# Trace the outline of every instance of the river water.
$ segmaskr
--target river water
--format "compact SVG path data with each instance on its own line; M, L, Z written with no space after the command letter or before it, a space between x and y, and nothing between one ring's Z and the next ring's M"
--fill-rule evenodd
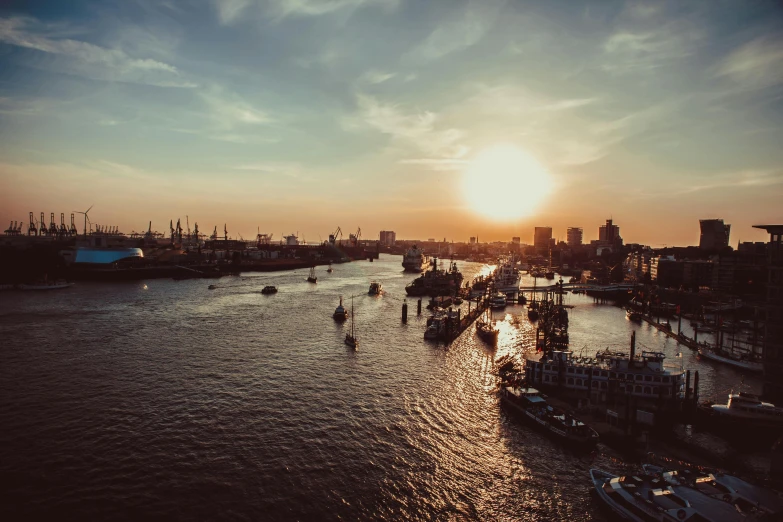
M499 406L493 363L500 356L532 348L533 329L522 306L511 306L494 316L502 321L498 349L492 351L469 330L449 346L423 341L427 313L416 316L416 300L410 299L408 325L400 320L405 285L416 276L402 273L399 256L382 255L379 261L335 265L332 275L319 268L317 284L306 283L307 270L185 281L157 280L119 284L82 284L57 292L0 292L0 513L4 519L69 518L112 520L604 520L589 492L589 468L622 466L600 444L598 456L576 456L509 415ZM685 367L700 370L702 398L721 398L741 384L741 372L701 360L651 326L630 323L621 309L596 303L591 297L569 294L571 348L588 353L608 347L627 351L631 330L637 330L637 344L673 356L683 348ZM340 295L353 298L359 350L354 352L342 342L350 323L336 324L331 316ZM458 262L467 281L488 267L474 263ZM366 292L372 280L382 281L387 294L371 298ZM280 287L276 296L259 293L268 283ZM744 389L757 391L761 383L745 378Z

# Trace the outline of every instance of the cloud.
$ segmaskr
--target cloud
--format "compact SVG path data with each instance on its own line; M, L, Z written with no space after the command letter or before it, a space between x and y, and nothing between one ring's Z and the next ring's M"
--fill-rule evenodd
M243 17L251 6L259 7L265 16L278 21L288 17L299 16L320 16L344 10L354 10L362 7L374 5L389 8L395 7L399 0L264 0L213 0L221 24L230 25Z
M477 44L493 26L505 2L488 0L483 2L472 1L462 10L445 19L442 23L435 28L425 40L405 55L405 60L415 62L424 62L434 60L455 52L463 50Z
M234 170L263 172L269 174L279 174L291 177L299 177L303 167L299 163L285 162L262 162L260 163L244 164L233 167Z
M783 40L766 37L759 37L743 45L728 55L718 66L716 75L720 77L727 77L746 89L755 90L783 84Z
M112 49L69 38L59 38L55 35L46 35L48 27L33 18L13 17L0 19L0 42L63 58L50 64L53 68L99 80L147 84L164 87L196 87L194 83L182 79L179 70L173 65L149 58L135 58L120 49Z
M459 142L463 137L463 132L454 128L438 129L436 125L438 115L429 111L408 114L402 111L398 105L385 104L368 95L358 94L357 100L359 112L356 118L365 125L375 129L380 132L391 136L399 142L433 156L459 158L469 150Z
M602 68L607 71L619 74L633 72L645 72L672 65L694 54L699 43L704 37L703 29L686 19L671 21L648 30L636 29L620 29L604 41L603 48L605 59Z
M379 84L384 82L396 76L396 73L388 73L381 71L376 70L368 71L361 76L360 81L367 84Z
M558 111L571 109L580 107L597 102L597 98L583 98L581 99L567 99L559 100L544 106L540 107L540 110L551 111Z
M412 159L406 159L398 161L400 164L409 165L414 165L426 167L430 170L441 171L458 171L464 168L469 162L466 160L458 158L416 158Z
M274 121L266 112L255 107L235 94L225 92L222 88L215 86L197 93L204 102L209 110L209 117L216 123L218 128L224 130L229 130L242 125L257 125L268 124Z
M217 11L220 22L224 25L228 25L234 22L244 11L251 3L251 0L214 0L214 4Z

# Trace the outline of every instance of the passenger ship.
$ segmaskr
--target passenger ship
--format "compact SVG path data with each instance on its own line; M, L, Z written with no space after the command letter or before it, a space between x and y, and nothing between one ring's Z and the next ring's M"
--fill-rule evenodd
M422 250L417 247L417 245L413 245L403 257L402 265L405 272L415 272L420 273L429 261L428 257L424 254Z
M608 350L597 352L594 357L575 357L572 351L552 351L542 355L527 358L525 373L526 380L531 386L544 387L549 386L584 392L592 399L601 402L606 401L608 395L619 394L648 399L678 399L684 396L684 371L680 365L665 363L665 354L658 352L643 351L640 356L635 354L635 338L632 334L630 354Z
M494 272L493 276L495 289L502 292L518 291L521 276L513 257L508 257L500 260L500 264Z
M761 401L758 395L742 392L729 394L728 404L711 404L711 413L717 419L724 420L744 429L751 427L766 427L783 428L783 408L777 407L771 403Z

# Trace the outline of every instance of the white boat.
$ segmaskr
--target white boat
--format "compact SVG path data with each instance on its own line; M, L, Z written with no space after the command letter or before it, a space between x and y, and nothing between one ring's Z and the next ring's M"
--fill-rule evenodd
M730 394L727 404L711 404L711 413L717 419L731 421L744 429L750 426L777 427L783 427L783 408L778 407L771 403L761 401L759 396L752 394L742 392Z
M513 257L501 258L499 266L495 270L493 274L494 284L496 290L504 292L514 291L518 290L521 277L520 271L516 268L516 264Z
M764 369L762 362L745 356L739 356L729 351L719 351L708 345L699 345L698 352L700 356L740 368L751 372L762 373Z
M22 284L17 285L16 288L20 290L29 291L37 291L54 290L68 288L74 285L74 283L64 282L58 283L44 283Z
M402 265L405 272L414 272L418 273L422 272L428 261L427 257L422 250L417 247L417 245L413 245L406 253L403 257Z
M506 307L507 303L507 298L505 294L500 292L496 292L491 296L489 305L493 309L501 309Z

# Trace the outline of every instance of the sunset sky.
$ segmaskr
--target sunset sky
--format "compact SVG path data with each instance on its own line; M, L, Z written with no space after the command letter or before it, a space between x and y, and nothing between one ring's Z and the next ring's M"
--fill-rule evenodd
M361 227L366 238L376 237L380 229L395 230L400 238L508 240L513 235L532 243L533 226L549 225L564 240L566 226L583 226L586 240L597 239L599 224L612 216L626 241L660 246L698 244L698 218L720 217L732 225L731 242L766 239L752 224L783 221L783 5L776 1L691 1L687 2L391 0L120 0L3 2L0 22L0 226L43 212L67 213L92 206L91 221L123 230L168 229L169 220L188 217L207 233L227 222L230 236L297 232L309 241L324 239L339 225L347 233Z

